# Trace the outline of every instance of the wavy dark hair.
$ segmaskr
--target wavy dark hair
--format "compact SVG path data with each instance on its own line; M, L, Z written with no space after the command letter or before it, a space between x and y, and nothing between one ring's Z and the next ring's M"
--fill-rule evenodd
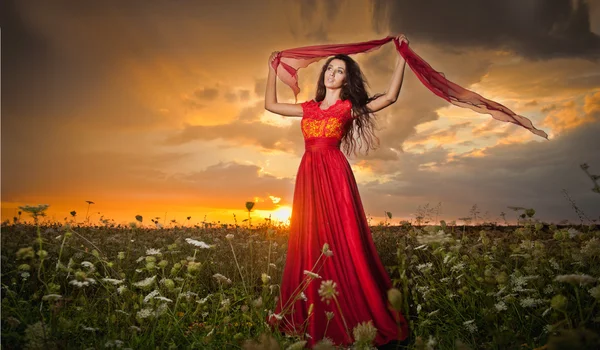
M352 122L343 133L342 142L344 151L347 155L356 154L358 145L358 150L364 149L366 154L371 150L375 150L379 145L379 139L375 136L376 125L373 112L367 106L367 104L383 94L378 94L370 97L366 88L368 84L358 64L351 58L347 55L339 54L328 59L324 64L318 80L315 101L320 102L324 100L326 94L326 90L324 82L324 77L328 66L332 60L337 59L344 61L346 66L345 70L346 74L345 81L340 96L341 100L349 100L352 104L352 113L354 117Z

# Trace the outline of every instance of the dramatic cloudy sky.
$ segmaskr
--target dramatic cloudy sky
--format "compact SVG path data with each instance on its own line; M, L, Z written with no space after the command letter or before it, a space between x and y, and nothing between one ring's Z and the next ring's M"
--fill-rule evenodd
M550 135L548 141L515 126L447 104L427 90L408 70L398 103L378 113L380 149L366 156L350 157L367 214L376 222L389 210L396 220L413 218L419 207L441 205L440 218L451 220L467 216L473 204L489 220L498 220L501 212L514 219L510 206L534 207L540 220L580 222L563 189L590 219L600 217L600 195L591 191L593 184L579 166L587 161L591 173L600 175L600 1L554 0L453 0L412 1L408 0L246 1L20 1L9 0L1 2L2 30L2 219L13 218L19 205L50 203L49 215L60 221L75 209L83 220L88 200L96 202L89 210L93 221L104 215L119 222L133 221L136 214L176 221L231 221L234 214L243 219L245 201L256 201L257 217L270 213L283 218L291 207L295 174L304 148L298 119L277 116L263 110L263 100L268 57L273 50L328 43L347 43L381 38L391 33L406 33L414 50L451 80L503 104L531 120ZM372 93L385 91L397 55L391 43L374 52L355 56L368 79ZM301 101L313 98L319 63L300 71ZM294 101L291 92L279 83L280 101Z

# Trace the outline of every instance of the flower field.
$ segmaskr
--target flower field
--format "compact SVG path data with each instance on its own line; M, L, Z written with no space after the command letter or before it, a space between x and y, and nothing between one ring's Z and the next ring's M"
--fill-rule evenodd
M287 336L271 331L265 322L268 317L281 317L273 314L286 255L287 228L263 224L250 229L240 226L207 224L193 227L176 226L157 229L144 227L139 223L126 226L74 226L59 224L3 224L1 237L2 289L2 349L120 348L146 349L303 349L306 342L303 335ZM410 341L387 348L432 349L600 349L600 231L597 226L558 227L529 222L517 227L488 226L480 227L447 226L443 221L439 226L381 225L372 227L375 244L396 288L387 293L392 305L402 311L410 321ZM353 328L354 348L371 349L376 329L366 321ZM320 283L323 297L332 299L345 292L313 271L305 271L307 283ZM342 254L324 247L322 259L333 259ZM335 348L325 339L314 348L329 349ZM303 302L300 290L297 302ZM343 316L332 314L327 319Z

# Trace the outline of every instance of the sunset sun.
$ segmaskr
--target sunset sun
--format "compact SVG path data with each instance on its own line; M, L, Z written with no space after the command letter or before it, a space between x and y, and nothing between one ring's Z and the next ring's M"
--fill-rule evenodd
M272 219L285 222L289 220L292 212L292 208L289 206L281 206L275 210L271 213Z

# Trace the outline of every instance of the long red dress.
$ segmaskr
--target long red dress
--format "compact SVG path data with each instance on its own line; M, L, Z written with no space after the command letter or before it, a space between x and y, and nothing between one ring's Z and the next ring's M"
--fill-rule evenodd
M309 348L326 336L337 345L348 345L354 342L353 329L357 324L371 320L377 331L374 345L379 346L394 340L404 340L408 335L408 326L404 317L392 308L387 298L387 292L392 286L391 280L380 260L374 244L351 167L340 149L340 141L346 129L352 125L351 102L339 100L324 111L320 107L320 102L310 101L301 104L304 112L301 124L305 145L305 151L297 173L286 262L282 277L280 297L273 315L267 321L275 328L288 334L306 334ZM338 304L333 300L323 301L319 293L321 281L333 280L336 284ZM312 280L304 292L303 298L291 303L295 291L309 279L304 270L311 270L321 277ZM320 257L326 242L334 255L328 258ZM334 317L330 320L324 335L327 322L326 312L334 312ZM308 316L311 303L313 311ZM319 259L318 268L313 268Z

